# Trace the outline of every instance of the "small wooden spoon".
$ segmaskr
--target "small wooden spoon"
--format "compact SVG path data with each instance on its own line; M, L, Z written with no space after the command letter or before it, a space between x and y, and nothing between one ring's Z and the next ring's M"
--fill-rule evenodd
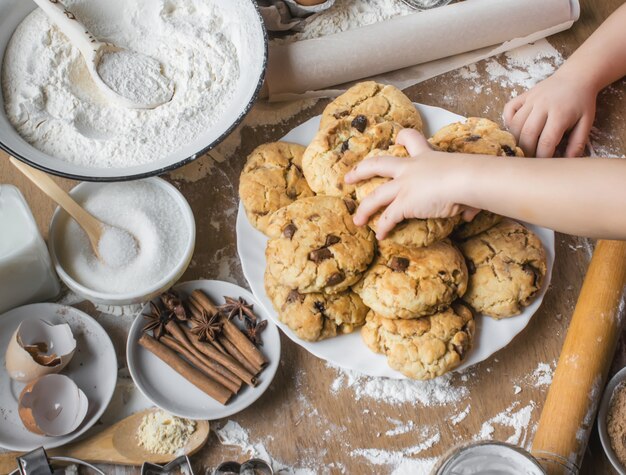
M136 433L145 415L159 409L151 408L134 414L122 420L98 434L76 443L55 449L47 450L48 456L62 456L75 458L92 463L140 466L145 462L162 465L170 462L181 454L154 454L139 446ZM208 439L210 426L208 421L196 421L196 429L184 449L185 455L192 455L202 448ZM17 468L16 457L23 454L16 452L0 454L0 474L8 474Z
M94 252L97 257L102 261L99 251L99 243L102 236L106 229L112 227L100 221L88 212L82 207L67 193L63 190L46 174L29 166L13 157L9 157L9 161L47 195L66 211L81 227L86 232Z

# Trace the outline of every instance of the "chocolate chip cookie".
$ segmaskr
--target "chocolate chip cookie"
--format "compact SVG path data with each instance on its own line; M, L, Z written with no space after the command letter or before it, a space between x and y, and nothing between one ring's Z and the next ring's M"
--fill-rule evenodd
M508 132L501 130L496 123L488 119L471 117L464 122L454 123L442 128L429 139L429 143L436 149L441 151L502 156L524 156L523 152L517 145L514 136Z
M366 315L369 309L365 306L359 296L350 290L331 295L322 293L301 293L296 290L278 284L268 271L265 275L265 287L281 322L285 323L300 339L313 342L343 334L350 333L364 324Z
M471 348L475 330L475 324L471 311L462 304L454 304L453 306L433 315L411 320L387 319L371 311L367 316L366 323L361 332L364 341L372 351L386 355L389 366L410 378L421 380L431 379L442 375L460 365Z
M482 209L475 217L472 221L469 222L461 221L454 231L452 237L456 240L464 240L486 231L500 222L504 219L502 216Z
M529 305L541 287L547 270L546 253L541 241L536 235L519 223L506 219L492 228L461 243L460 248L467 260L469 275L468 290L462 298L478 312L499 319L513 316L519 314L525 306Z
M442 311L455 300L464 294L467 286L467 269L463 257L457 249L447 241L439 241L427 247L416 248L402 246L388 241L379 242L379 254L360 282L353 287L367 306L382 316L389 318L412 319Z
M282 142L265 143L258 147L249 155L240 177L239 193L248 218L254 227L265 233L272 213L298 199L315 195L307 184L302 171L302 157L305 147L297 144Z
M374 257L375 240L372 232L366 227L358 227L353 223L352 214L357 206L350 200L326 196L316 196L299 200L279 210L272 215L267 231L271 238L266 247L267 270L278 283L303 293L322 292L333 294L344 291L359 280Z
M411 100L397 88L393 86L380 84L373 81L365 81L357 84L338 97L327 106L322 115L320 128L327 128L334 120L361 115L374 118L376 122L390 121L395 122L406 128L412 128L422 131L422 119Z
M445 238L452 233L455 227L460 221L460 216L449 218L408 219L398 223L385 239L406 246L424 247ZM381 185L388 182L390 178L375 177L358 183L355 188L356 197L359 202ZM388 150L372 150L365 158L384 155L400 157L408 157L408 153L402 145L392 145ZM373 215L367 225L376 232L379 219L382 214L382 210Z
M344 176L373 149L386 149L393 145L397 134L403 128L399 124L392 122L377 123L370 117L359 115L354 118L336 120L329 126L319 131L304 153L302 161L303 171L309 185L315 193L333 196L348 196L354 194L354 185L344 183Z

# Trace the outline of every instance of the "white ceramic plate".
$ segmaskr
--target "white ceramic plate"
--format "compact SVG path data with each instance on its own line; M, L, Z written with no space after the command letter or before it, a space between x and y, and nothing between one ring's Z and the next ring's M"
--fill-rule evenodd
M343 368L353 370L374 377L404 378L403 375L389 367L384 356L373 353L362 341L359 332L313 343L301 340L285 325L279 321L271 303L264 290L265 250L267 238L250 224L243 208L240 203L236 225L238 251L245 276L254 294L266 308L274 321L290 338L316 356ZM465 369L484 360L510 343L514 337L524 329L541 304L550 281L555 253L553 231L528 224L526 225L538 235L547 251L548 268L542 289L531 305L526 308L522 314L513 318L498 321L487 317L477 316L477 334L474 346L464 362L457 370ZM465 120L464 117L437 107L416 104L424 122L424 132L428 136L450 123ZM318 130L320 119L318 115L290 131L282 140L308 145Z
M78 309L50 303L40 303L16 308L0 316L0 349L1 353L0 372L0 446L7 449L19 451L29 451L41 446L48 449L64 445L80 436L98 421L108 405L115 389L117 378L117 361L115 351L109 336L96 320ZM9 379L5 366L5 352L11 337L21 322L32 319L42 319L55 324L68 323L77 342L77 349L70 363L61 373L71 378L86 395L89 401L89 408L85 420L75 432L61 437L47 437L34 434L25 429L18 415L18 397L25 385Z
M3 97L0 87L0 148L9 154L37 168L50 173L78 180L101 181L116 181L143 178L148 176L159 175L188 163L199 157L219 143L241 122L252 106L262 85L267 61L267 35L258 8L253 0L216 0L219 8L223 10L226 18L237 19L229 23L233 40L241 52L240 71L231 100L214 125L208 128L187 144L166 156L157 157L152 163L125 168L96 168L78 165L58 159L40 151L29 144L16 132L6 117ZM21 0L0 0L0 74L6 48L16 28L31 11L38 6L33 2ZM124 22L125 5L128 0L108 0L101 3L106 6L110 23ZM71 6L88 2L91 0L76 0ZM103 36L106 36L107 26L103 24ZM100 34L98 30L91 30L96 35Z
M129 369L134 382L144 395L157 406L170 413L185 418L199 420L214 420L227 417L243 410L255 402L269 386L277 370L281 352L280 335L272 320L265 309L249 291L230 283L219 281L199 280L179 284L173 288L183 296L190 294L193 290L199 289L203 291L217 304L223 303L223 296L242 297L249 303L254 305L255 314L262 320L268 320L267 328L262 333L263 345L261 349L269 360L269 364L258 377L260 384L254 388L246 386L225 406L214 400L185 379L157 357L142 347L137 342L147 321L140 315L136 318L131 327L127 343L127 357ZM141 313L150 311L146 305ZM240 324L239 320L235 318L232 323Z

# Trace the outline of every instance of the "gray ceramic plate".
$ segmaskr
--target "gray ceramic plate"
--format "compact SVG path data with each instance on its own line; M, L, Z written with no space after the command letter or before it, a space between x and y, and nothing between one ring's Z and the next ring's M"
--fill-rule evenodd
M122 181L158 175L186 164L201 156L218 144L241 122L257 97L263 82L267 60L267 36L256 3L252 0L216 0L229 16L241 20L233 24L239 26L239 47L247 52L241 56L251 59L240 64L240 75L232 100L215 125L205 131L193 141L170 155L159 157L152 163L128 168L96 168L80 166L56 159L36 149L21 138L7 120L2 92L0 87L0 148L9 154L39 169L57 175L80 180L95 181ZM20 0L0 0L0 69L6 48L15 29L21 22L36 6L35 2Z
M597 419L598 425L598 430L603 448L608 458L615 469L620 475L626 475L626 468L619 461L611 446L607 430L607 421L606 421L611 400L615 389L618 385L626 380L626 368L623 368L610 380L605 389L598 413Z

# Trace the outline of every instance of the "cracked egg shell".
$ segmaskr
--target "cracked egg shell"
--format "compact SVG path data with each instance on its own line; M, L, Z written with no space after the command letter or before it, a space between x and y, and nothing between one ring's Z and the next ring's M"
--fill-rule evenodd
M60 372L70 361L76 349L76 341L68 324L55 325L43 320L34 319L22 322L12 336L6 351L6 369L11 379L22 382L30 382L41 376Z
M18 405L19 416L27 430L38 435L53 436L63 436L73 432L78 428L85 418L88 410L89 402L82 390L66 375L50 374L41 377L27 384L20 395Z

